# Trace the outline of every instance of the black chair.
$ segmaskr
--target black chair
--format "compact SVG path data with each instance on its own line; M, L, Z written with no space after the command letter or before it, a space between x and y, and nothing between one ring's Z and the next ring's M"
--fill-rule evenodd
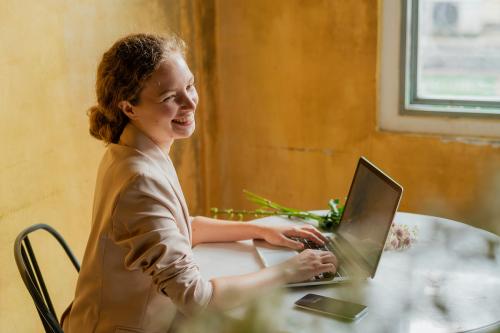
M80 272L80 264L60 234L50 226L45 224L37 224L23 230L18 236L15 241L14 248L14 256L21 276L34 302L46 332L49 333L64 333L58 321L57 316L48 292L34 253L28 235L33 232L40 229L45 230L55 237L62 247L68 256L76 270Z

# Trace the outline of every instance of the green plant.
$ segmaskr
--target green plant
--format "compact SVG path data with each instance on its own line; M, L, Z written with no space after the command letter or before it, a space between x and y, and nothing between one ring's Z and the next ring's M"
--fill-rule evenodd
M258 217L279 215L280 216L285 216L291 219L310 220L317 221L318 227L321 229L329 231L339 224L344 207L340 203L339 199L331 199L328 204L330 210L325 215L321 215L307 211L303 211L287 207L260 196L247 190L243 190L248 200L260 206L260 209L250 210L243 210L225 209L211 208L212 217L216 218L221 215L230 219L234 219L237 216L240 221L245 216Z

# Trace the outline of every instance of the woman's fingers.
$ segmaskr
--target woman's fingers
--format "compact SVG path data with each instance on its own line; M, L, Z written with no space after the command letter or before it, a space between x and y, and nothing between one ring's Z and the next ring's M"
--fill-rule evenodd
M317 268L315 274L317 274L327 272L335 272L336 268L333 264L329 263L324 263L326 264L320 264Z
M314 233L308 230L304 229L298 229L295 231L296 235L297 236L302 237L313 241L318 244L323 245L324 243L324 241L318 236Z
M300 229L305 230L306 230L312 233L318 237L320 239L325 242L327 241L327 238L316 228L312 226L304 226Z
M338 261L335 255L332 253L328 251L321 251L323 252L322 256L321 254L322 262L326 262L331 263L336 266L338 265Z
M281 245L292 249L299 250L303 249L303 245L301 242L293 240L284 236L282 236L281 239Z
M336 272L336 267L335 263L336 261L335 256L329 252L318 250L306 249L296 256L290 259L287 262L292 269L287 272L291 272L288 282L293 282L304 281L321 273L328 272Z
M320 262L316 264L317 266L324 265L329 265L330 269L329 271L333 271L332 272L336 271L336 266L337 268L338 262L336 256L332 253L328 251L324 251L314 250L314 253L316 257L319 261Z
M322 261L326 261L330 262L335 263L336 259L335 255L332 252L328 251L319 250L315 250L317 254L321 259Z

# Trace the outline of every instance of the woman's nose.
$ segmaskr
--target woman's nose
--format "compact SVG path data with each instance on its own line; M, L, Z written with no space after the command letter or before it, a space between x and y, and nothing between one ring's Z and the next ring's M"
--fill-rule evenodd
M184 106L186 108L192 108L192 109L196 108L198 100L198 96L196 92L185 92L182 97L182 106Z

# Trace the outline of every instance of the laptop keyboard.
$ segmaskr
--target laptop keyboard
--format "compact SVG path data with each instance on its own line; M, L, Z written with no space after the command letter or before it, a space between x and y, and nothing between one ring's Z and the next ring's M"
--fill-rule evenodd
M301 242L304 246L304 249L299 251L301 252L307 249L311 249L318 250L336 252L333 248L333 244L331 240L323 245L321 245L311 240L299 237L289 237L290 239ZM342 271L340 264L335 273L331 272L325 272L318 275L312 278L311 281L330 280L334 278L343 276Z

